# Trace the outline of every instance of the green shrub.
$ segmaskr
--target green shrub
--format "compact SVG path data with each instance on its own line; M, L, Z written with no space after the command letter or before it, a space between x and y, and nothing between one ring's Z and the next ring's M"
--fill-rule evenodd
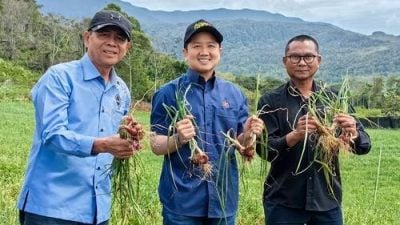
M357 107L355 108L356 112L356 116L359 118L374 117L383 116L382 111L381 109L374 108L368 109L360 107Z
M0 58L0 100L25 100L29 98L30 90L31 88L38 79L39 75L27 70L22 67L15 64L11 62L6 61Z

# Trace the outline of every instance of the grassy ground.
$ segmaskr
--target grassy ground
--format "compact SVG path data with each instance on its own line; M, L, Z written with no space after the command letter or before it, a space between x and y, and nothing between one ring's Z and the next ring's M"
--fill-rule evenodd
M400 224L400 194L398 190L400 186L400 149L399 145L400 135L400 130L368 130L373 141L373 149L370 154L363 156L352 156L343 158L341 162L344 191L344 200L343 204L345 221L347 225L391 225ZM32 105L28 102L0 102L0 151L0 188L0 225L6 225L17 224L17 211L15 206L24 173L32 139L34 120ZM162 159L152 154L147 147L140 155L145 167L141 188L143 195L140 203L144 211L144 220L146 225L161 224L160 206L157 194L157 188ZM260 174L260 163L258 159L245 171L246 189L241 187L240 208L237 220L240 225L264 224L261 198L262 192L262 178ZM136 115L142 123L149 124L148 113L138 112ZM379 179L377 180L379 159L380 163ZM113 220L113 225L118 223Z

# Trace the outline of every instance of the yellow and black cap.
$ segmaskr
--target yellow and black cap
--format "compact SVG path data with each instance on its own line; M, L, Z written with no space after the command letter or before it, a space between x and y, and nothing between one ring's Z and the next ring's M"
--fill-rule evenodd
M190 41L193 36L200 32L207 32L213 35L216 39L216 40L219 44L223 41L223 37L221 33L210 23L209 22L202 19L199 20L189 25L186 30L184 38L184 46L186 47L187 45Z

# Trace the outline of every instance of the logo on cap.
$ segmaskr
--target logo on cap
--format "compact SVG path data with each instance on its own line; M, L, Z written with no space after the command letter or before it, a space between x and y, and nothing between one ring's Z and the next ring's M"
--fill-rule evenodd
M212 25L206 22L202 21L199 22L194 25L194 29L196 30L202 27L209 26L213 27L212 26Z
M90 23L89 28L88 30L95 31L107 26L116 26L123 30L127 37L130 42L131 36L132 25L129 20L119 13L114 11L108 10L104 10L96 13L92 19Z
M121 18L121 15L116 16L113 14L111 14L110 17L111 20L115 19L114 18L119 20L120 22Z

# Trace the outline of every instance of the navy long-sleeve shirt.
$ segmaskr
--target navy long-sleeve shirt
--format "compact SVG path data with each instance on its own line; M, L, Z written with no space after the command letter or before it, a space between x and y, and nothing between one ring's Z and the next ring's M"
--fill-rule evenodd
M168 135L168 129L171 124L171 119L168 115L164 105L177 108L177 94L182 95L187 90L186 98L188 106L197 126L196 140L200 148L208 155L212 169L212 174L210 178L205 179L199 167L192 164L190 160L191 151L188 144L182 146L178 151L165 156L158 190L161 202L165 211L187 216L217 218L233 216L237 213L239 192L238 177L238 168L235 156L235 150L226 144L225 136L221 132L227 133L229 131L239 135L243 130L243 126L248 116L247 100L243 93L233 84L215 76L206 82L195 70L188 69L187 73L168 83L155 93L152 100L151 125L153 131L160 135Z

